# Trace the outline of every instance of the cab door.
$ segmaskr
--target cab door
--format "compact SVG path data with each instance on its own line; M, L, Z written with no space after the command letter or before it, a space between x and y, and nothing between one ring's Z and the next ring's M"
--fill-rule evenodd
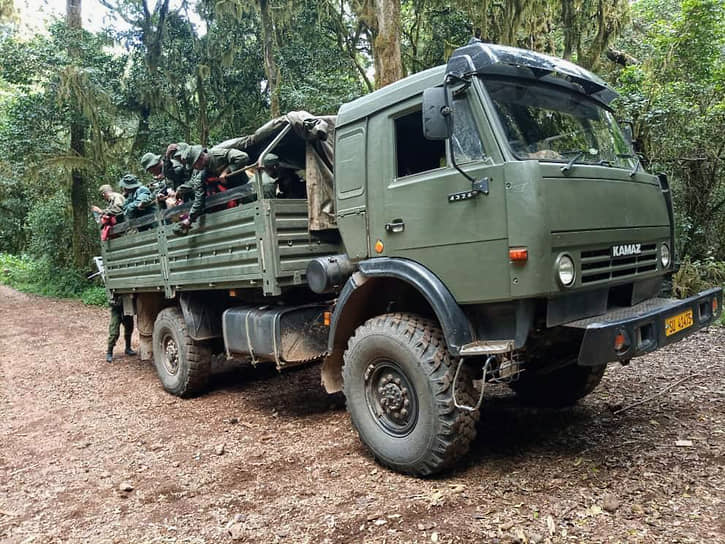
M422 94L410 99L370 120L376 125L373 132L384 135L373 143L381 149L371 155L388 159L376 165L368 165L368 172L376 172L381 194L369 196L383 201L370 225L370 254L406 258L419 262L435 273L448 287L460 303L470 303L508 296L508 252L502 160L497 155L490 130L475 92L471 89L454 99L454 134L446 142L426 140L423 135L421 110ZM489 194L466 198L472 186L471 182L452 166L451 154L461 168L474 179L488 178Z

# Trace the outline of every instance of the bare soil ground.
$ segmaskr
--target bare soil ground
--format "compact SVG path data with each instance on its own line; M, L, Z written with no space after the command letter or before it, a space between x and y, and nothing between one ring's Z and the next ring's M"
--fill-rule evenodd
M122 356L109 365L103 361L108 312L75 302L31 297L0 286L0 543L109 542L334 542L725 542L723 455L725 448L725 329L714 328L624 367L612 365L594 393L569 410L538 410L522 407L506 388L494 390L487 400L472 453L451 473L427 481L393 474L377 465L353 433L341 398L323 393L316 366L282 374L261 367L218 374L208 395L184 401L163 392L152 365ZM688 376L687 380L646 403L615 414L616 410L645 398Z

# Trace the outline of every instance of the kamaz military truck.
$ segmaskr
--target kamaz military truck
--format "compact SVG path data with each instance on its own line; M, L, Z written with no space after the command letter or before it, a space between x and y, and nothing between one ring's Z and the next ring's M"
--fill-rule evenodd
M682 301L659 297L673 266L673 212L666 176L646 173L609 107L616 93L596 76L568 62L529 51L474 42L455 51L446 65L418 73L342 106L336 117L317 117L297 111L269 123L253 134L219 144L246 150L254 164L248 171L249 182L208 198L205 212L186 237L173 233L173 222L189 205L159 211L140 220L119 224L102 247L108 293L138 317L143 345L149 343L161 383L172 395L187 396L201 392L207 383L212 354L285 368L321 360L322 383L329 392L343 391L353 426L380 463L402 472L424 476L446 468L469 449L487 383L507 383L525 403L569 406L596 388L609 362L622 363L676 341L711 323L721 313L722 291L714 288ZM263 164L270 153L307 185L307 199L281 199Z

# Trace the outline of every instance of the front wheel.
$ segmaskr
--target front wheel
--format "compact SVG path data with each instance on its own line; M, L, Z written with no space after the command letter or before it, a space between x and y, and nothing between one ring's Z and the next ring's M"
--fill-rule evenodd
M210 372L211 358L211 351L208 346L192 339L188 333L182 312L177 308L172 307L160 311L155 321L152 338L154 365L165 390L177 396L188 397L198 394L206 388Z
M343 388L352 422L362 440L380 463L400 472L422 476L429 475L449 467L466 453L474 436L478 413L458 409L454 405L452 389L456 366L449 356L442 332L435 322L415 315L397 313L382 315L369 320L357 329L344 354ZM472 406L475 400L472 378L464 365L458 379L456 395L459 402Z
M606 365L596 366L580 366L574 363L545 374L528 374L524 371L520 376L519 380L510 384L510 386L524 403L537 406L556 407L562 407L574 405L577 401L592 392L600 382L606 369Z

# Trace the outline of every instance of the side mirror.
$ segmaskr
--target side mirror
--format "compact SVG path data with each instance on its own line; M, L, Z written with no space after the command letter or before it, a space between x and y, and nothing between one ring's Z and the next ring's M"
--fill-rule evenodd
M453 121L450 108L446 99L447 88L443 87L424 89L423 95L422 116L424 137L429 140L444 140L451 137L453 130Z
M634 141L633 128L633 123L630 121L620 121L621 126L623 134L628 143L632 145Z
M623 120L619 122L626 140L635 152L639 153L641 150L640 142L634 138L634 122L627 120Z

